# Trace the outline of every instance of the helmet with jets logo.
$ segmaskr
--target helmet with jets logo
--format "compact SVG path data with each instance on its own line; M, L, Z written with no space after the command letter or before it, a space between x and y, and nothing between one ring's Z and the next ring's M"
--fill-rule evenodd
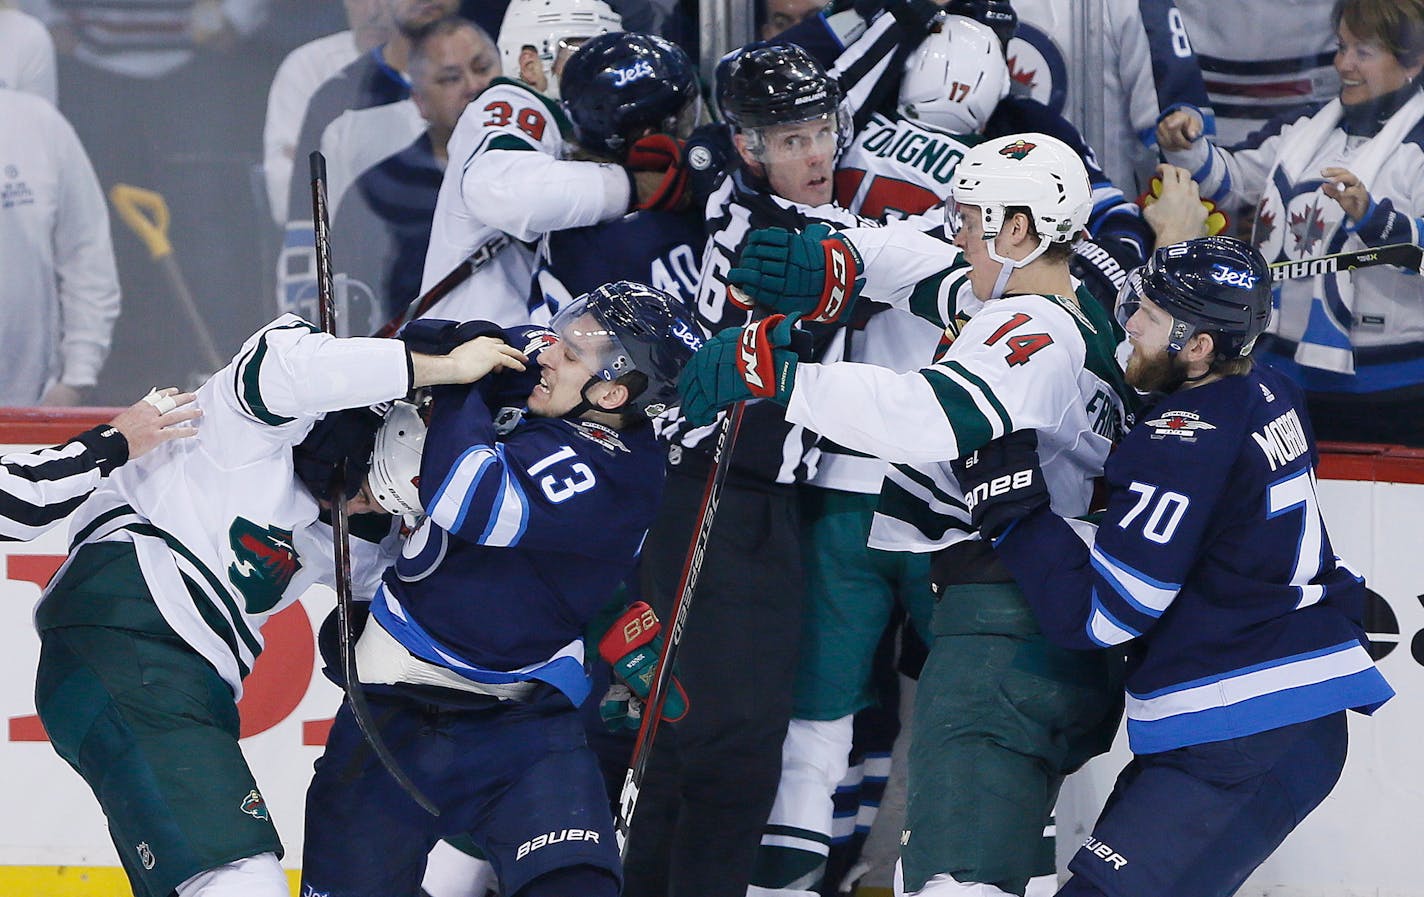
M574 300L556 315L549 325L565 348L572 352L592 373L595 380L612 381L634 372L641 374L630 388L633 397L619 411L634 409L651 419L678 402L677 381L684 365L702 344L702 332L676 299L664 291L640 283L623 281L606 284ZM645 379L647 384L638 390L637 380Z
M934 24L931 32L907 59L899 96L899 108L904 116L954 134L980 133L1001 100L1008 95L1010 84L1008 68L996 37L988 27L964 16L944 16Z
M629 146L646 130L684 136L694 127L701 106L696 67L683 49L661 37L644 33L612 32L593 37L576 50L564 66L560 80L563 105L573 125L576 142L586 150L611 159L622 159Z
M1226 359L1249 355L1257 338L1265 331L1272 313L1272 278L1268 264L1258 251L1241 240L1223 236L1209 236L1157 248L1146 264L1132 271L1119 294L1116 315L1123 324L1138 308L1144 296L1174 318L1168 342L1169 352L1179 352L1196 332L1213 333L1218 358Z
M569 52L579 43L600 34L622 31L622 19L604 0L510 0L499 31L498 44L503 72L509 78L520 78L519 57L524 47L532 47L540 59L548 86L546 94L553 98L559 97L558 80L552 70L561 50Z

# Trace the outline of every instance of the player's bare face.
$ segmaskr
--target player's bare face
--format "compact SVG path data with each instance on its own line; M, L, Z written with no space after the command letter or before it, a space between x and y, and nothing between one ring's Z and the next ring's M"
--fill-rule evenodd
M954 245L962 250L966 261L971 265L969 279L974 295L981 298L993 295L993 289L1003 265L994 260L989 253L982 225L982 211L978 206L958 205L957 210L957 220L952 224Z
M1334 66L1341 79L1340 100L1343 105L1354 105L1366 102L1404 87L1411 79L1419 74L1424 63L1406 67L1379 40L1358 38L1342 21L1337 31L1339 45L1334 58Z
M580 359L580 351L597 350L594 346L579 346L580 338L577 326L568 328L557 344L548 347L539 354L540 378L528 401L528 410L532 415L544 417L560 417L577 407L582 399L582 390L594 376L593 371ZM586 317L579 320L594 323L591 318Z
M1180 382L1179 359L1168 351L1168 343L1173 321L1172 317L1149 299L1142 298L1137 309L1127 321L1126 330L1132 349L1126 368L1125 378L1132 387L1144 392L1158 391L1171 384Z
M768 127L762 130L764 148L760 159L773 192L782 198L806 205L821 205L831 202L834 188L833 177L838 138L838 122L835 114L803 122Z
M500 73L496 48L490 44L473 28L461 28L453 32L428 39L425 43L423 58L416 67L412 97L423 118L434 128L447 134L453 130L466 106Z

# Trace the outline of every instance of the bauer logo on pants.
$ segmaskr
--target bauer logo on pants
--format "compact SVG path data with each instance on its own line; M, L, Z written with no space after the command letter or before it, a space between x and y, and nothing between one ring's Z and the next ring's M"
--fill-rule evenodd
M542 834L519 845L516 856L516 861L520 860L537 850L544 847L568 841L586 841L598 843L600 834L594 830L573 828Z

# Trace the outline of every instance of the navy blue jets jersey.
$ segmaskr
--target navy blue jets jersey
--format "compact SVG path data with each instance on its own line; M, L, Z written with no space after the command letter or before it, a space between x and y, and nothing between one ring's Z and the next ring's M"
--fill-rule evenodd
M1110 502L1090 547L1061 518L1043 512L1026 518L1002 537L996 549L1017 578L1049 639L1075 649L1128 645L1127 711L1131 747L1142 754L1248 735L1350 709L1372 712L1394 694L1366 650L1362 624L1365 584L1334 555L1317 503L1315 481L1316 447L1299 386L1278 372L1258 366L1253 372L1173 393L1144 414L1106 464Z
M583 677L581 636L586 623L610 600L617 585L629 575L662 495L663 455L647 425L619 431L588 422L526 416L505 437L498 437L486 399L478 388L452 387L437 392L421 465L420 495L428 516L407 541L373 602L373 614L415 655L479 680L497 682L528 678L550 681L579 703L588 687ZM563 674L547 676L538 669L563 668ZM513 671L531 675L500 676Z
M621 280L635 280L665 291L690 309L694 300L706 235L700 211L680 213L642 210L608 222L549 233L541 246L540 265L534 280L531 307L546 306L551 315L570 300L608 283Z

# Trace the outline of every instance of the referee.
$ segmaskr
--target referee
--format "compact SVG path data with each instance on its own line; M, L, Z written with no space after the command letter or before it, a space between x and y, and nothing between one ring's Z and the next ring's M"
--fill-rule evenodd
M168 440L196 435L196 428L185 424L201 416L201 411L191 404L195 396L172 387L152 392L105 424L84 432L64 444L32 453L16 453L0 456L0 541L26 541L37 537L71 513L98 486L102 478L132 458L137 457Z

